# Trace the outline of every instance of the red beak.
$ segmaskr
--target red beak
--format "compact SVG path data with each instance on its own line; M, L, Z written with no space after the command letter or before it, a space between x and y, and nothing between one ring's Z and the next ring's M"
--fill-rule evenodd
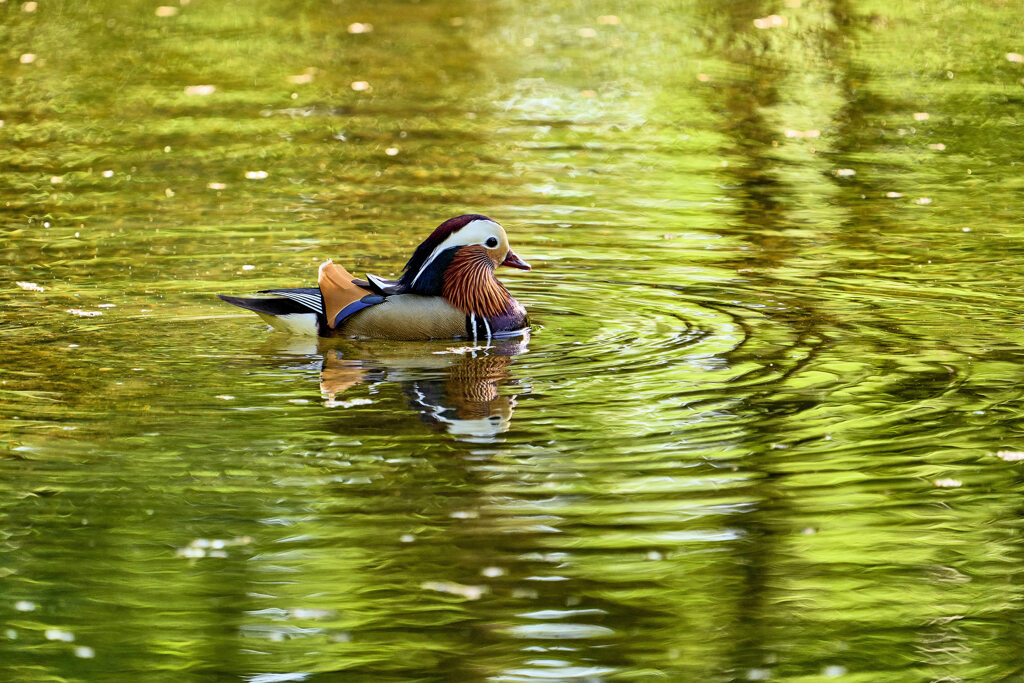
M531 266L527 263L523 261L510 249L507 253L506 257L500 265L509 266L528 271L531 270Z

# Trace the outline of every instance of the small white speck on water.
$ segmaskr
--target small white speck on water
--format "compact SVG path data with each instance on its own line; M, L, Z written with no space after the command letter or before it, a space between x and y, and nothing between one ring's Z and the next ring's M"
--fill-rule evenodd
M195 96L205 96L213 94L216 90L216 86L211 84L202 84L184 87L184 91L186 95Z
M1012 450L1001 450L996 452L996 456L1005 461L1012 462L1024 461L1024 451Z
M255 270L256 266L250 264L246 264L241 266L242 271L250 271Z
M784 27L788 25L788 21L784 16L773 14L765 17L757 18L752 21L756 29L766 29Z
M35 603L27 600L16 601L14 607L16 611L24 612L28 612L35 611L36 607Z
M347 32L350 34L365 34L373 31L373 25L369 23L357 22L350 24L347 28Z
M370 84L366 81L359 80L361 81L355 81L350 84L351 90L358 92L362 92L370 90L371 88Z
M81 658L86 659L90 659L95 657L95 652L93 648L86 646L78 646L74 648L74 652L75 656Z
M254 171L248 171L244 174L246 179L254 180L258 180L265 179L269 176L268 172L263 170L258 170Z
M73 633L59 629L47 629L44 634L46 639L53 641L74 642L75 638Z

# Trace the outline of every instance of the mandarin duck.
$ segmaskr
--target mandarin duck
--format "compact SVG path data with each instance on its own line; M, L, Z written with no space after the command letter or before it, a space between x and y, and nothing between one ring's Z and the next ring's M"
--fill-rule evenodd
M452 218L442 223L416 248L398 280L388 280L369 274L365 280L356 278L344 268L328 260L319 266L318 287L260 290L266 297L241 297L218 295L222 300L254 312L277 329L305 335L360 337L405 340L461 337L476 340L516 336L529 327L525 309L495 277L494 270L501 265L531 270L510 248L505 231L499 224L483 215L471 214Z

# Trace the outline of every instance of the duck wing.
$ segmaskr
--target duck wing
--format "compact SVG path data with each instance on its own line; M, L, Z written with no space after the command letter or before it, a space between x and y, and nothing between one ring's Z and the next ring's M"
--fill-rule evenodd
M344 268L329 260L320 265L318 277L319 291L322 297L324 314L329 328L334 329L346 318L359 311L384 301L384 296L365 286Z
M400 285L398 280L391 280L367 273L365 281L357 279L353 282L359 286L374 292L382 296L390 296L406 292L406 287Z
M299 304L300 308L291 312L313 312L323 316L324 310L323 298L319 288L310 288L275 289L265 290L261 290L257 293L275 295Z

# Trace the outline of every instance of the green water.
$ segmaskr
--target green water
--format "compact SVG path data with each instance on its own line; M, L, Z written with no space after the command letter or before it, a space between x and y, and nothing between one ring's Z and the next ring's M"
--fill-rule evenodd
M115 3L6 0L0 6L0 679L14 681L801 681L1024 681L1024 459L1023 130L1024 6L999 0L718 2L265 2ZM317 342L272 335L256 317L215 300L214 294L308 285L328 256L357 273L396 274L417 243L443 219L471 211L498 219L533 272L500 273L535 322L530 339L474 349L464 343Z

